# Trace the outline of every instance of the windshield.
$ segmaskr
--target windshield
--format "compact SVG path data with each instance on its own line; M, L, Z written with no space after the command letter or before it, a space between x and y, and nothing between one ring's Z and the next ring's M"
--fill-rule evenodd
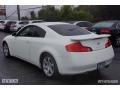
M66 36L70 36L81 35L92 34L90 32L85 29L80 28L79 26L66 24L59 24L57 25L51 25L47 27L49 27L56 32L61 35Z

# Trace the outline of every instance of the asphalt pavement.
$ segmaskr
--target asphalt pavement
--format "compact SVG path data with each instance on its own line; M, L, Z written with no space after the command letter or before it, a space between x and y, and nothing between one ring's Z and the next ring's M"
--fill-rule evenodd
M120 48L114 48L115 54L115 58L114 58L112 63L111 64L108 68L104 69L99 73L91 72L83 74L75 75L70 75L62 76L58 78L52 78L52 79L45 77L45 76L42 71L42 70L35 66L31 64L14 57L9 58L5 58L2 51L2 39L9 34L2 32L0 32L0 84L11 84L28 85L89 85L106 84L120 84ZM3 83L4 78L5 79L17 79L18 81L18 83ZM117 81L117 83L113 82L116 81ZM98 82L101 81L102 83Z

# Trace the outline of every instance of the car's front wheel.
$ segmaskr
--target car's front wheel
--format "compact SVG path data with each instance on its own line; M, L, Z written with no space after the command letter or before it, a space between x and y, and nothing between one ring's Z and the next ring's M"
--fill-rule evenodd
M42 63L42 67L44 74L48 77L55 77L59 75L58 70L58 69L57 65L53 56L47 53L46 53L43 58Z
M3 52L5 57L10 57L10 53L9 48L7 44L8 43L3 43Z

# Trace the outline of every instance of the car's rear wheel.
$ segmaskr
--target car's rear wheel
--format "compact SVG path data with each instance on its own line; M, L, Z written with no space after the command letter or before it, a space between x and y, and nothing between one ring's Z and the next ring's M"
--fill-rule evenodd
M42 62L42 67L44 74L48 77L55 77L59 75L58 70L58 69L57 65L53 56L47 53L45 54L44 55Z
M3 44L3 52L5 57L10 57L10 53L9 48L6 42L4 43Z

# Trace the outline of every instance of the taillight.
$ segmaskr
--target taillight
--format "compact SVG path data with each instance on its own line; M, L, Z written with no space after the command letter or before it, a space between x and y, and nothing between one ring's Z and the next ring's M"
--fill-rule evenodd
M65 46L66 50L69 52L89 52L93 50L89 47L85 46L84 46L79 42L76 42Z
M110 34L112 32L107 28L102 28L100 31L101 34Z
M105 45L105 49L106 48L112 45L111 41L108 39Z

